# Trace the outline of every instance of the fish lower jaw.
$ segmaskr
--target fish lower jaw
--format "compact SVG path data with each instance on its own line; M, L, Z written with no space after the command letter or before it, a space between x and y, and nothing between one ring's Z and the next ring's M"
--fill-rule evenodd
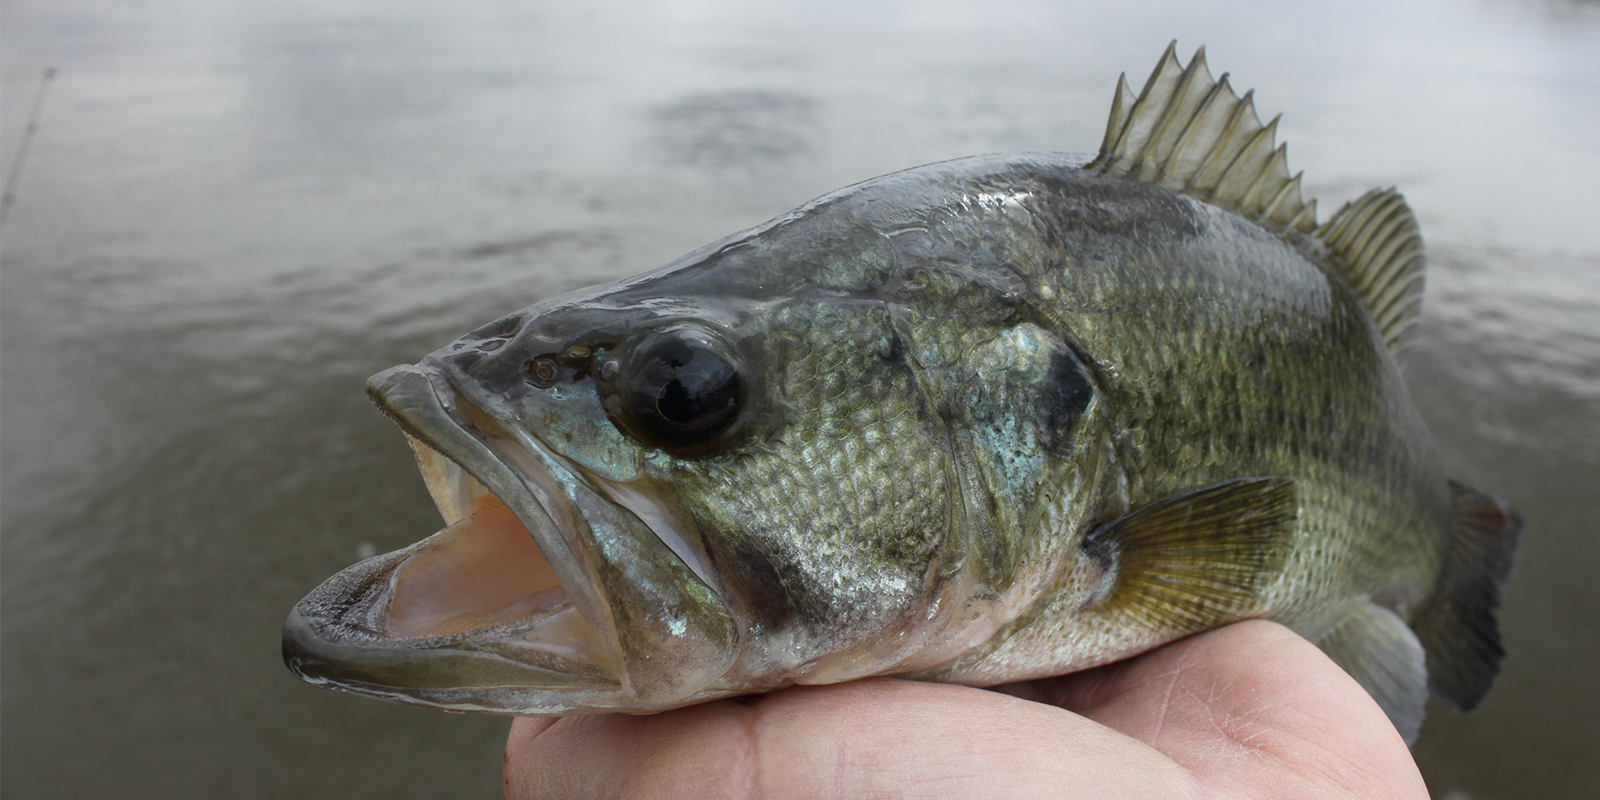
M436 364L386 369L367 384L374 402L405 431L445 528L411 547L364 561L334 576L300 602L285 627L284 656L292 671L311 683L370 696L455 710L516 714L552 714L660 710L691 702L728 673L740 651L737 623L711 577L697 575L694 549L678 541L664 541L648 521L670 524L669 515L638 512L618 503L545 447L510 413L485 411L462 395Z
M492 494L483 494L451 525L407 549L369 559L346 570L300 602L285 629L284 656L292 670L309 682L368 696L457 710L497 713L559 713L602 701L621 692L615 667L536 544L512 512Z

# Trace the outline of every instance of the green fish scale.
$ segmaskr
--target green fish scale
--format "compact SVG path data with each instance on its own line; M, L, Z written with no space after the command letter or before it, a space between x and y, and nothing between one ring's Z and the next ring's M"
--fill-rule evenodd
M895 348L881 306L798 306L777 311L771 323L772 363L783 365L764 377L763 402L782 406L780 415L790 422L781 432L735 458L683 462L688 497L707 518L716 520L717 536L744 541L732 543L740 553L761 553L781 585L782 607L768 608L778 626L787 622L857 634L885 635L884 622L902 617L909 605L925 602L926 575L938 566L937 551L951 525L950 489L940 453L947 448L942 433L918 401L920 390Z
M1175 242L1168 251L1138 256L1120 242L1107 242L1099 259L1069 259L1056 277L1061 295L1096 298L1095 307L1074 309L1067 322L1072 338L1116 379L1104 381L1118 462L1125 474L1129 508L1190 487L1251 475L1275 475L1295 479L1301 507L1296 540L1281 577L1265 590L1261 605L1292 624L1315 609L1310 628L1341 615L1343 604L1328 601L1363 596L1409 583L1419 596L1438 569L1443 527L1443 481L1396 372L1353 292L1276 238L1220 210L1189 202L1201 248Z

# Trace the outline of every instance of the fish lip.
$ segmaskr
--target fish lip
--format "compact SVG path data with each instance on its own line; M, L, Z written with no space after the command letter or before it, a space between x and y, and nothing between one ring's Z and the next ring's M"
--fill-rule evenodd
M436 539L432 536L398 551L363 561L332 577L297 604L284 627L284 659L293 673L314 684L378 698L454 710L516 714L550 714L662 710L726 691L713 685L737 658L738 644L728 599L688 564L668 568L673 549L635 512L611 499L582 472L545 446L534 433L501 421L450 381L448 367L427 361L380 372L368 381L368 391L378 408L415 441L470 475L520 521L560 583L566 599L538 612L443 635L398 636L387 616L399 572L413 555ZM664 570L708 593L710 616L693 617L692 634L673 626L674 642L661 645L634 627L642 618L632 615L624 632L611 603L617 586L604 587L592 573L609 558L594 537L616 530L596 528L583 498L591 496L636 523L653 564L640 567L659 581ZM669 601L662 616L650 616L658 626L668 617L682 620L680 606ZM459 518L446 512L446 536ZM636 608L640 597L630 594L625 608ZM695 666L675 669L681 657ZM671 674L645 674L662 666Z
M409 435L459 466L505 504L529 533L567 591L598 608L604 603L587 580L572 543L563 538L566 531L555 519L557 512L576 513L551 492L545 500L535 495L536 488L484 440L495 434L523 445L530 444L498 431L475 432L478 422L489 420L488 414L471 415L473 407L439 370L425 366L403 365L380 372L367 381L367 392L381 411L397 423ZM549 473L560 466L546 462L543 469ZM592 626L601 620L584 615ZM557 482L561 477L551 473L545 476ZM578 476L568 473L565 477L577 481Z
M395 638L382 633L381 607L390 577L423 542L357 563L326 581L295 606L284 625L281 649L286 666L297 676L311 684L380 699L457 711L500 713L567 713L605 705L618 688L615 680L597 670L555 670L522 663L493 651L493 645L541 624L543 617L519 619L442 636ZM500 681L517 689L477 685L432 685L415 677L462 666L496 672Z
M390 578L428 539L406 548L367 559L334 575L300 601L290 614L283 631L283 656L291 671L310 683L391 700L452 709L506 713L559 713L603 703L619 689L615 675L598 675L591 660L574 659L564 670L522 665L493 650L548 619L543 615L514 619L445 635L398 638L384 631ZM368 392L379 409L410 436L454 462L503 502L526 528L561 581L562 587L580 605L605 608L554 520L520 475L461 420L463 400L436 370L408 365L387 369L368 380ZM451 685L447 675L450 662L470 663L473 673L494 673L501 682L518 684L499 691L484 685ZM419 674L446 676L432 682L417 679ZM596 622L586 613L583 620L593 629ZM558 695L573 695L568 703Z

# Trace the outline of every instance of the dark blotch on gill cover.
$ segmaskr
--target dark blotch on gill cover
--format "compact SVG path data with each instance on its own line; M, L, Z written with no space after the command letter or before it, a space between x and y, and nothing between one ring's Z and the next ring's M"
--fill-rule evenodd
M1059 350L1051 355L1050 376L1046 397L1050 410L1049 423L1052 436L1049 446L1054 451L1065 453L1070 449L1071 433L1094 397L1094 389L1082 365L1070 352Z

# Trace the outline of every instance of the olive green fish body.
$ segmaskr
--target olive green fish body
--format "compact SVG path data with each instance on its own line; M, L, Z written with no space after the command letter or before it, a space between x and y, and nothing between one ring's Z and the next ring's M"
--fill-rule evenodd
M1421 240L1408 207L1392 189L1369 192L1320 226L1249 102L1209 76L1201 56L1181 67L1170 49L1138 97L1121 82L1100 154L1027 153L981 156L919 167L851 186L639 278L541 302L470 333L420 362L375 375L368 392L407 433L447 528L415 546L352 566L301 601L285 629L285 659L307 681L404 702L497 713L648 712L783 686L886 674L986 685L1094 667L1239 618L1277 619L1314 641L1367 688L1410 741L1429 693L1468 711L1486 694L1502 655L1494 617L1519 525L1505 504L1446 480L1396 366L1421 307Z
M1241 616L1273 617L1314 638L1359 599L1379 595L1398 608L1413 608L1432 590L1449 539L1449 493L1427 433L1413 409L1397 368L1359 298L1337 273L1279 237L1240 217L1157 187L1113 181L1058 165L1052 170L1035 159L1024 171L1044 177L1004 187L1018 220L990 282L1012 279L1021 287L1011 320L960 320L957 328L996 337L1008 324L1036 324L1079 354L1097 389L1094 428L1080 445L1106 454L1089 513L1071 522L1102 522L1182 490L1246 476L1275 476L1294 481L1300 507L1279 574L1257 587L1255 603L1233 608ZM1019 661L1038 676L1112 660L1173 637L1170 629L1141 638L1122 620L1081 612L1081 587L1068 587L1057 602L1047 604L976 669L993 679L1014 679ZM1090 584L1101 576L1092 558L1068 559L1063 569ZM1062 632L1067 619L1078 625L1104 620L1103 641ZM1069 554L1082 543L1060 532L1039 532ZM997 502L1019 504L1035 487L996 493ZM972 193L1000 194L988 176L974 180ZM931 298L925 313L939 316L943 299ZM1052 468L1070 472L1073 452ZM992 219L972 227L993 230Z
M1120 658L1190 631L1139 631L1108 617L1103 641L1061 634L1063 625L1095 624L1077 608L1105 569L1081 553L1083 528L1182 490L1245 476L1279 476L1296 482L1300 510L1279 576L1259 586L1255 602L1235 615L1276 618L1314 637L1359 599L1380 594L1399 607L1415 606L1431 589L1448 541L1449 497L1436 457L1377 329L1345 281L1289 243L1240 217L1164 189L1085 173L1081 156L1030 154L968 159L911 170L840 193L745 239L707 266L707 274L756 272L739 255L747 250L773 274L763 282L783 286L779 330L795 343L770 354L772 362L817 365L819 372L788 372L783 392L797 419L817 422L786 432L784 456L759 463L706 461L707 486L755 484L774 487L757 497L705 500L707 511L730 520L776 516L768 525L818 558L871 562L861 551L835 551L832 537L867 538L875 526L907 543L896 556L920 562L929 544L916 536L964 520L985 558L985 580L998 588L1022 579L1035 609L985 648L967 652L959 675L994 681L1049 674ZM1031 383L1051 380L1049 358L1009 366L1028 383L1014 399L995 365L1020 339L1077 360L1094 386L1094 409L1058 420L1013 418L1009 401L1041 402ZM930 454L957 453L951 462L874 460L875 434ZM840 515L817 518L802 530L786 510L818 499ZM835 262L814 270L773 254L816 251ZM802 483L788 473L796 463L829 465ZM880 432L860 418L863 407L891 419ZM1005 460L1008 446L1037 454L1024 464ZM839 452L824 452L816 442L841 441Z

